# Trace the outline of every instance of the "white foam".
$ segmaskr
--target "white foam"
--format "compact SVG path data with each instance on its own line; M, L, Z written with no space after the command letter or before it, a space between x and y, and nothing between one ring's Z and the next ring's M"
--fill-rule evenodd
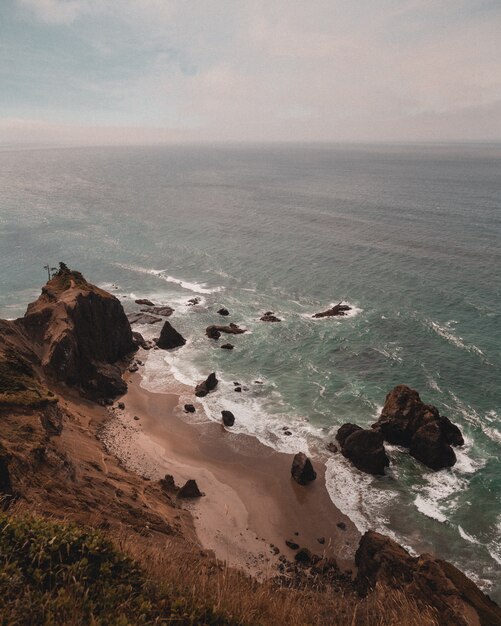
M415 506L421 513L444 524L448 519L447 514L450 507L454 506L454 503L448 503L446 500L455 493L459 492L465 488L467 484L466 480L456 472L449 469L440 471L427 473L423 477L427 481L425 486L420 487L416 486L413 490L418 492L414 501Z
M459 524L458 526L458 530L461 537L467 541L474 544L479 544L480 542L476 540L473 536L469 535Z
M205 283L199 283L187 281L183 279L164 274L168 271L149 268L138 266L116 263L115 265L127 270L152 275L158 277L158 278L167 282L176 284L185 289L197 293L206 294L215 293L224 290L224 287L220 286L212 288L208 288Z
M450 327L452 325L458 322L451 320L442 325L432 320L427 321L429 327L438 335L456 347L478 355L484 357L482 350L473 344L469 344L465 343L462 337L455 334Z
M444 523L447 521L447 517L441 512L436 504L430 500L420 495L415 498L414 503L419 512L426 516L436 520L439 522Z

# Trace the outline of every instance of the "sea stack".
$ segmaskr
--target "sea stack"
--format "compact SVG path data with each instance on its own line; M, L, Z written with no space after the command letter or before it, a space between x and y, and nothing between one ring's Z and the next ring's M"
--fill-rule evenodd
M169 321L165 321L159 338L156 343L158 347L165 350L177 348L182 346L186 344L186 339L171 325Z
M317 475L310 460L303 452L299 452L294 457L291 469L292 478L299 484L304 486L315 480Z

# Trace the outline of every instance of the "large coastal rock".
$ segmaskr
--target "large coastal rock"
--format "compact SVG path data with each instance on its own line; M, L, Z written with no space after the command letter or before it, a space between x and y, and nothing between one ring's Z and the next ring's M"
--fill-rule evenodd
M227 410L222 410L221 415L222 413L222 419L223 423L225 426L230 427L234 425L235 419L234 415L231 411Z
M122 372L121 361L137 349L132 334L130 324L118 299L107 292L87 282L80 272L72 271L61 262L59 271L42 289L42 293L38 300L28 306L25 316L14 323L25 343L35 355L37 363L48 378L77 387L85 394L93 398L112 397L124 393L127 387L121 376Z
M229 325L211 325L206 328L206 334L208 338L215 339L219 339L221 333L234 334L242 334L246 332L246 329L241 329L238 325L234 323L230 323Z
M363 535L355 556L355 562L358 569L356 583L361 593L365 593L379 583L403 591L407 595L436 609L441 626L494 626L501 623L501 609L459 570L449 563L425 554L414 558L401 546L387 537L373 531L368 531Z
M195 392L196 397L203 397L207 395L207 394L215 389L218 383L218 380L215 373L211 373L206 380L196 385Z
M166 350L175 348L180 347L186 344L186 339L166 320L162 328L160 336L156 342L158 347Z
M317 476L310 459L303 453L299 452L294 457L291 469L292 478L300 485L305 485L315 480Z
M383 409L379 418L372 428L381 433L384 439L390 443L410 448L410 454L431 468L436 470L454 465L456 461L456 456L451 446L459 446L465 444L460 429L446 417L440 415L438 410L435 406L423 403L418 392L405 385L398 385L387 395Z
M385 468L389 466L389 460L384 447L382 434L374 430L364 429L352 424L345 424L340 428L336 437L340 444L342 454L347 458L360 470L366 473L377 475L384 475Z

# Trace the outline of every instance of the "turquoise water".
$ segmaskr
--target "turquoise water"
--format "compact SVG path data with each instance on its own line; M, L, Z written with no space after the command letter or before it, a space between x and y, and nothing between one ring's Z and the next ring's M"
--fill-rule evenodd
M327 461L330 497L363 528L373 527L390 534L417 551L432 550L474 576L495 599L501 601L501 424L500 373L501 146L442 146L344 147L292 146L221 146L153 148L9 149L0 150L0 317L17 317L37 294L44 279L43 264L62 260L115 293L129 309L134 297L149 297L175 307L172 323L190 340L185 348L166 356L156 351L147 362L145 385L152 389L166 388L172 375L190 384L215 369L222 380L221 389L205 405L214 420L223 406L234 410L239 428L282 450L321 450L345 421L368 425L374 421L387 393L396 384L407 383L462 427L467 443L454 469L433 473L396 448L390 448L393 467L384 479L360 474L336 454ZM251 329L250 333L230 339L237 349L226 352L204 337L204 327L221 319L215 312L222 304L232 311L231 320ZM353 316L339 319L312 320L310 315L342 300L354 306ZM279 325L259 322L259 315L270 309L284 320ZM199 307L186 307L187 300L197 295L203 299ZM234 393L233 380L247 385L249 392ZM286 424L294 432L290 438L282 433ZM156 328L141 328L149 336Z

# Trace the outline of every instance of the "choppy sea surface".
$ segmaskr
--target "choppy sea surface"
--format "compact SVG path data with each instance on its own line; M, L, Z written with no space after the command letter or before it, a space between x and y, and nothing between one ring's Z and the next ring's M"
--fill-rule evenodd
M219 146L25 149L0 148L0 317L20 317L47 277L43 266L61 260L114 293L132 311L134 298L144 297L175 307L171 322L189 340L185 348L169 353L152 351L146 365L144 385L153 390L166 389L172 376L191 385L215 370L222 381L219 391L204 402L210 417L219 421L221 408L228 408L236 414L236 428L282 451L321 450L346 420L365 426L375 421L388 391L401 382L412 386L462 428L466 442L453 469L433 473L396 447L388 447L393 464L386 477L374 478L355 470L338 454L328 460L328 489L333 500L361 529L374 528L391 535L415 551L431 551L456 564L501 602L501 145L408 146ZM244 335L228 338L236 347L230 352L204 337L205 326L223 320L215 311L224 304L231 312L230 320L251 330ZM310 315L343 300L354 308L348 317L314 320ZM284 321L275 324L259 322L260 314L271 309ZM139 327L148 337L159 333L156 327ZM249 389L239 394L232 391L235 380ZM187 306L188 299L200 296L199 306Z

